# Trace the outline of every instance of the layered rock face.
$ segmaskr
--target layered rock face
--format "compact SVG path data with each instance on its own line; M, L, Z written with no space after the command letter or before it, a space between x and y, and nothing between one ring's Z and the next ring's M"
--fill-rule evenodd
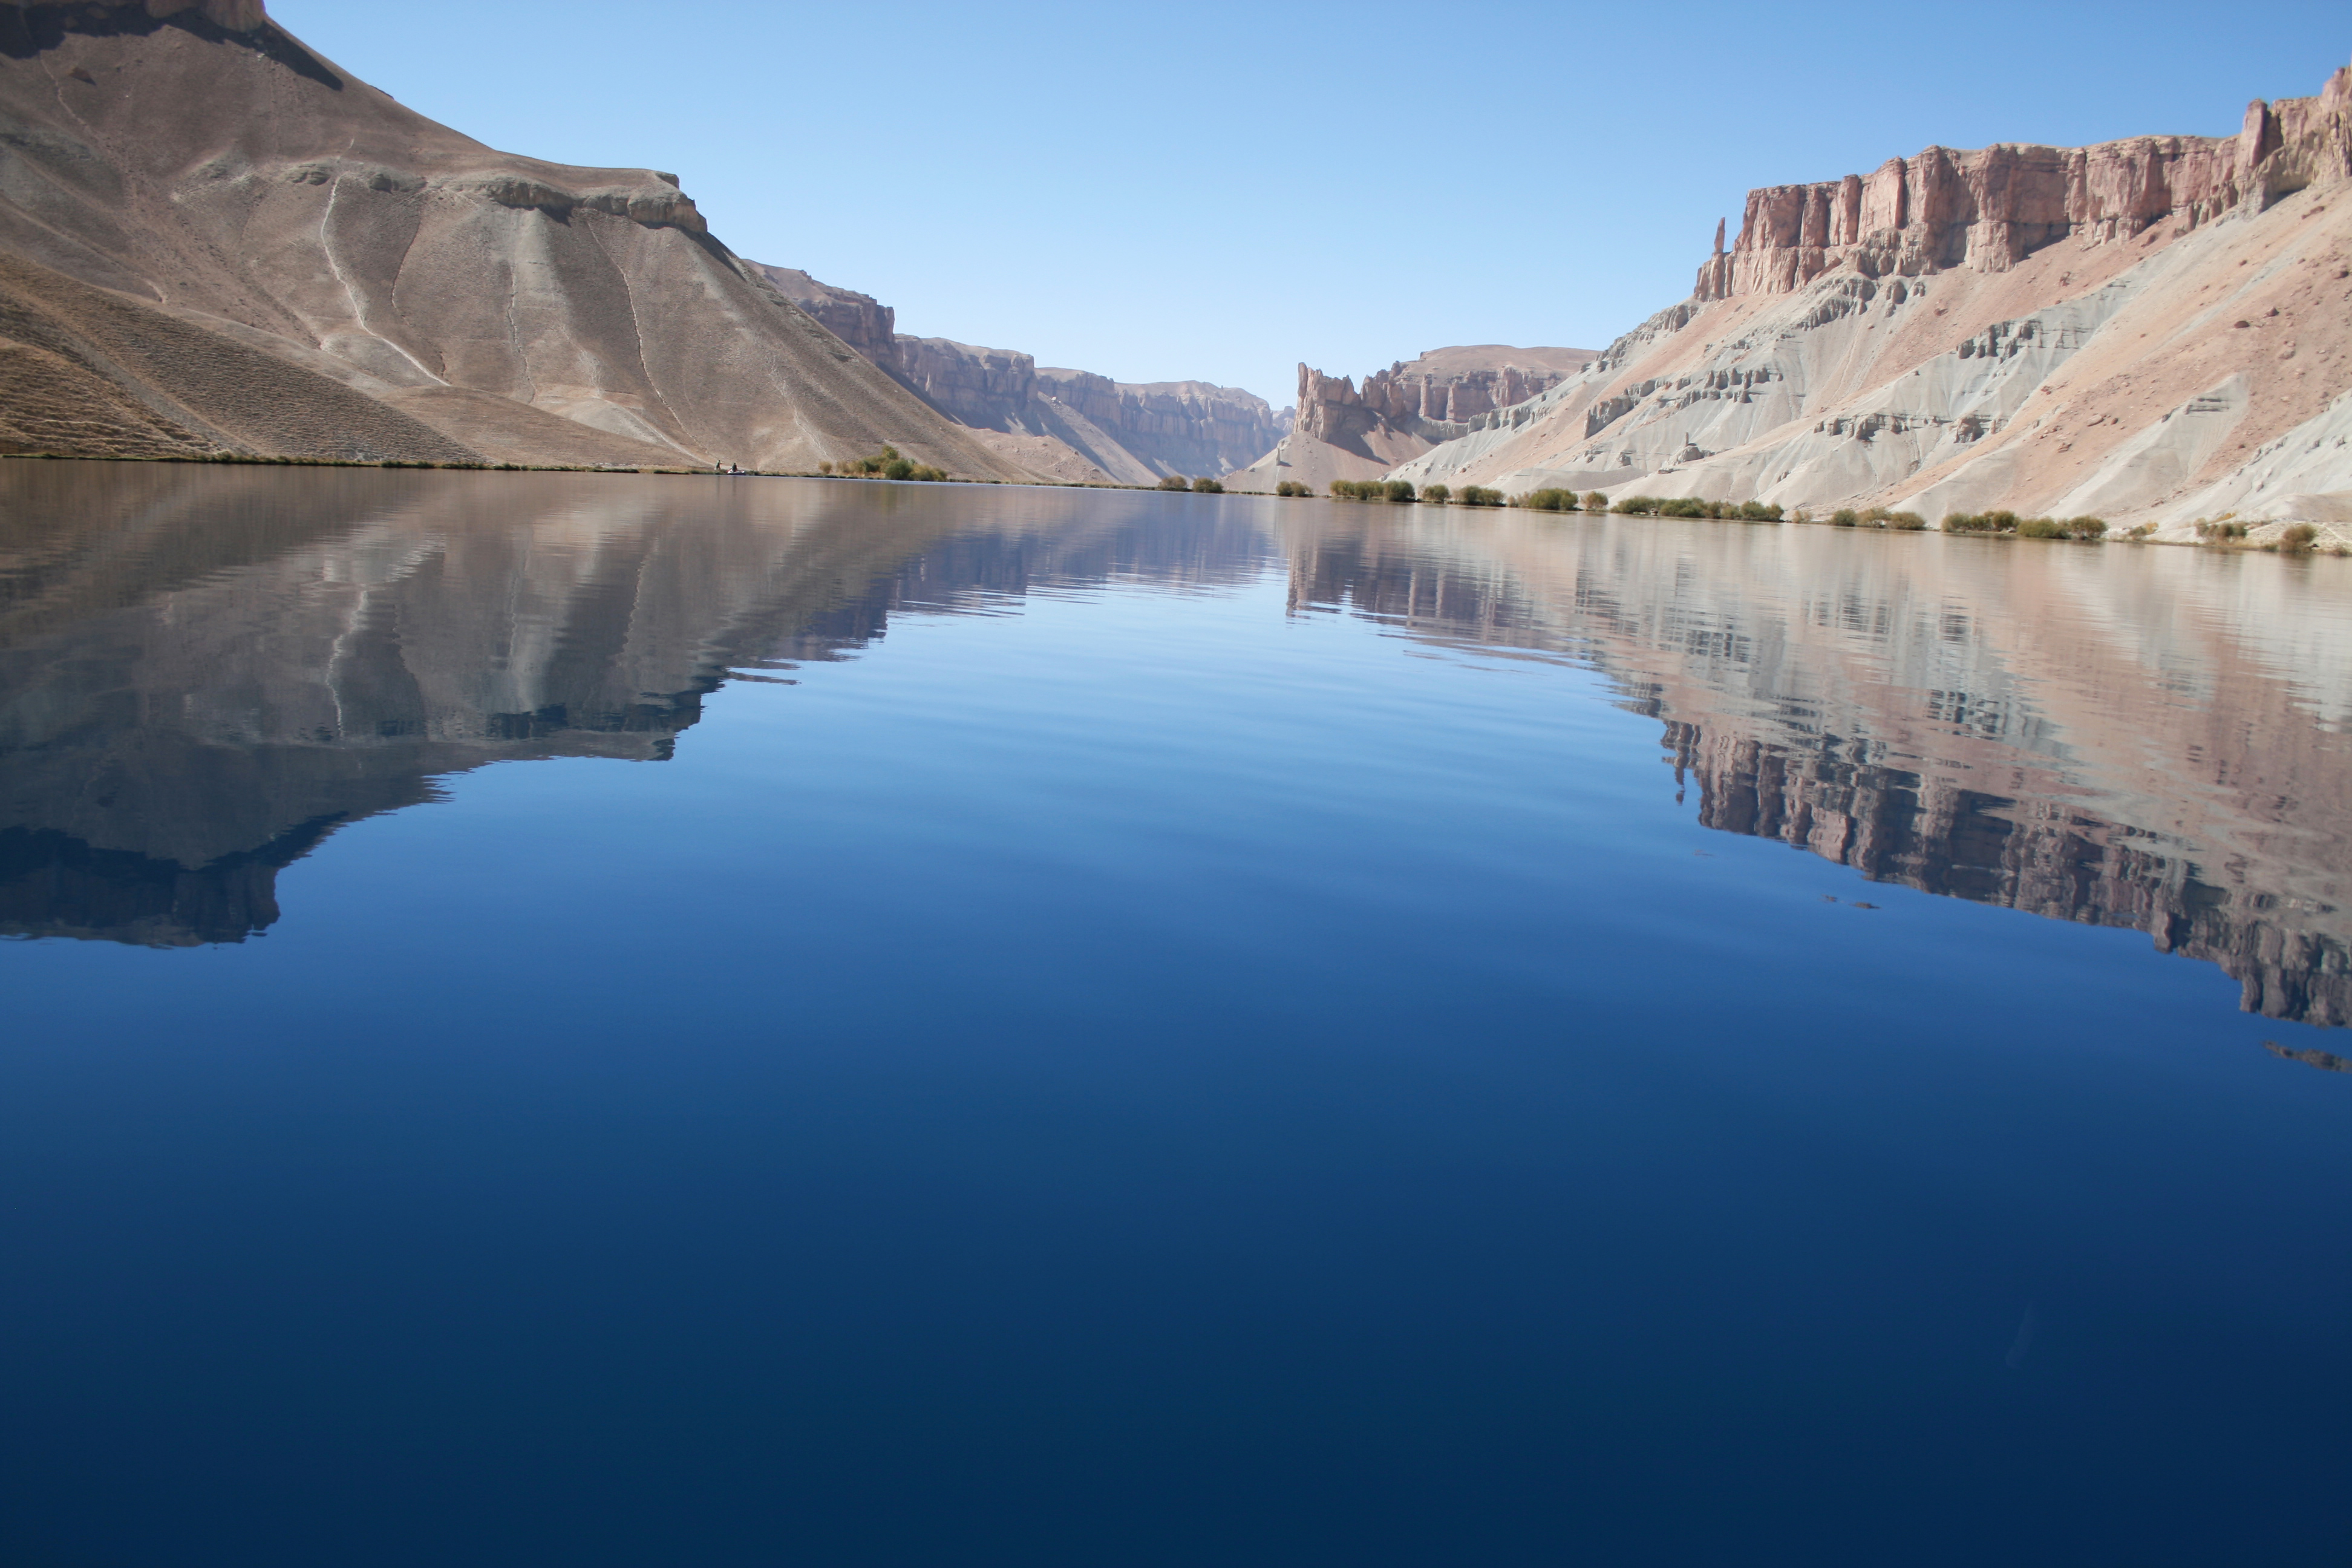
M1396 469L1409 479L1764 500L1819 509L1883 504L1927 517L2001 508L2023 514L2094 515L2173 539L2223 515L2260 526L2309 521L2330 541L2352 542L2352 71L2337 70L2316 97L2253 106L2238 137L2148 138L2078 150L2002 147L1895 161L1871 178L1754 192L1738 243L1702 268L1697 293L1628 332L1590 368Z
M1037 366L1032 354L938 338L886 333L896 313L868 296L821 283L804 272L761 265L759 270L866 357L898 379L933 408L979 435L997 450L1048 478L1150 485L1165 475L1220 477L1265 454L1289 428L1289 417L1246 391L1198 382L1124 384L1091 372Z
M1369 479L1425 453L1440 443L1487 426L1500 413L1557 385L1600 357L1597 351L1486 344L1440 348L1369 374L1360 391L1351 377L1335 377L1299 363L1296 423L1281 447L1243 472L1236 487L1267 491L1282 481L1305 482L1318 492L1333 479Z
M1244 467L1268 452L1291 427L1291 410L1274 411L1263 398L1239 389L1195 381L1123 384L1090 372L1045 367L1036 373L1044 394L1066 410L1109 435L1120 447L1160 472L1217 477Z
M863 357L903 382L904 366L895 326L895 310L863 293L821 282L803 270L749 261L753 271Z
M827 331L714 237L674 176L651 170L576 168L503 154L417 115L313 54L268 19L257 0L0 6L0 444L11 449L132 457L214 452L304 457L613 465L809 467L892 441L922 460L971 477L1024 477Z
M2307 185L2352 176L2352 81L2340 70L2316 99L2251 103L2236 137L2145 137L2075 149L2003 144L1969 153L1931 146L1914 159L1893 158L1870 175L1750 191L1736 244L1727 255L1718 224L1716 253L1700 269L1695 298L1705 300L1758 292L1787 292L1843 265L1868 278L1916 277L1962 265L1987 273L2005 271L2032 253L2063 239L2094 244L2133 239L2161 224L2177 235L2249 204L2258 210Z

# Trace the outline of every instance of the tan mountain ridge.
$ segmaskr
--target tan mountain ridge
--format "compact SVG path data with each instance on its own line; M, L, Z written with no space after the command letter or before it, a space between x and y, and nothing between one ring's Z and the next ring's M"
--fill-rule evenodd
M413 112L303 47L267 16L258 0L153 0L66 5L0 4L0 449L132 456L218 453L369 459L806 468L896 444L913 458L971 478L1030 478L863 358L713 237L675 176L647 170L577 168L499 153Z
M2352 70L2337 70L2315 98L2252 104L2236 137L2151 136L2082 149L2007 146L1893 160L1871 176L1752 192L1735 245L1724 250L1721 227L1693 296L1622 337L1586 370L1393 469L1399 477L1522 491L1546 486L1826 507L1885 504L1927 516L1994 509L2155 525L2158 537L2190 537L2198 521L2231 517L2258 525L2306 520L2352 540Z

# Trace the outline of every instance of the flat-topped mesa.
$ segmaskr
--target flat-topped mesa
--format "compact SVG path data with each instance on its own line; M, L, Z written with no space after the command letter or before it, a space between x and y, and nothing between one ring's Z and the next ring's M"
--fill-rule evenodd
M2168 221L2179 234L2244 205L2257 211L2295 190L2352 177L2352 68L2338 68L2317 97L2251 103L2236 137L2144 136L2078 149L2003 143L1967 153L1932 146L1912 159L1893 158L1867 177L1850 174L1839 181L1751 190L1738 238L1727 254L1719 223L1715 253L1699 268L1695 294L1701 300L1793 290L1849 263L1864 277L1916 276L1963 265L1981 272L2005 271L2033 252L2064 238L2095 243L2131 238Z

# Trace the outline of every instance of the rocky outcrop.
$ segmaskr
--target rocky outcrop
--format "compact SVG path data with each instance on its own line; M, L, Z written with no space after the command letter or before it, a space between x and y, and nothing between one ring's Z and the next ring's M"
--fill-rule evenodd
M973 478L1026 478L845 344L714 237L676 176L654 170L577 168L501 153L417 115L309 50L249 0L138 0L134 3L0 5L0 383L10 390L0 440L14 449L94 455L248 455L403 460L805 468L894 443L919 460Z
M785 297L869 362L903 381L904 368L895 325L895 310L866 294L824 283L803 270L751 262L747 265Z
M1298 367L1297 428L1317 439L1377 455L1372 449L1414 439L1432 444L1483 427L1487 416L1523 402L1564 381L1600 356L1597 351L1548 348L1520 350L1501 344L1431 350L1412 362L1397 362L1367 376L1360 392L1350 378L1334 378L1301 363Z
M2253 106L2238 137L2151 137L2081 150L2006 147L1895 161L1870 179L1755 192L1738 243L1702 268L1698 292L1627 332L1585 372L1398 468L1404 479L1769 501L1819 510L1884 505L1937 521L1952 512L2094 515L2174 540L2224 514L2252 525L2312 521L2328 540L2352 536L2352 71L2336 71L2317 97Z
M1913 159L1893 158L1868 176L1848 174L1838 182L1765 187L1749 192L1737 242L1725 253L1719 223L1715 253L1700 269L1694 297L1703 300L1796 289L1826 272L1846 266L1866 278L1916 277L1963 265L1984 274L2008 270L2032 253L2063 240L2094 244L2130 240L2160 225L2178 235L2245 205L2260 211L2287 194L2352 174L2352 70L2338 69L2316 98L2249 104L2240 133L2231 137L2147 136L2082 148L2001 144L1967 153L1932 146Z
M1522 348L1487 344L1435 349L1368 375L1360 391L1349 377L1333 377L1300 363L1295 423L1278 447L1237 475L1232 487L1266 492L1285 481L1306 484L1319 493L1331 480L1369 479L1413 459L1440 444L1508 419L1510 410L1569 378L1599 357L1596 352L1569 348Z

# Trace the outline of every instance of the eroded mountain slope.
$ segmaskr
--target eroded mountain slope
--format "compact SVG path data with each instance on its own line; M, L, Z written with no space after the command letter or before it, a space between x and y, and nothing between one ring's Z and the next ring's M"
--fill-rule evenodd
M715 239L674 176L652 171L574 168L501 153L415 114L303 47L250 0L148 0L142 4L0 5L0 246L8 411L26 411L0 437L16 448L150 455L178 447L311 457L806 467L894 443L916 458L971 477L1024 477L856 354Z

